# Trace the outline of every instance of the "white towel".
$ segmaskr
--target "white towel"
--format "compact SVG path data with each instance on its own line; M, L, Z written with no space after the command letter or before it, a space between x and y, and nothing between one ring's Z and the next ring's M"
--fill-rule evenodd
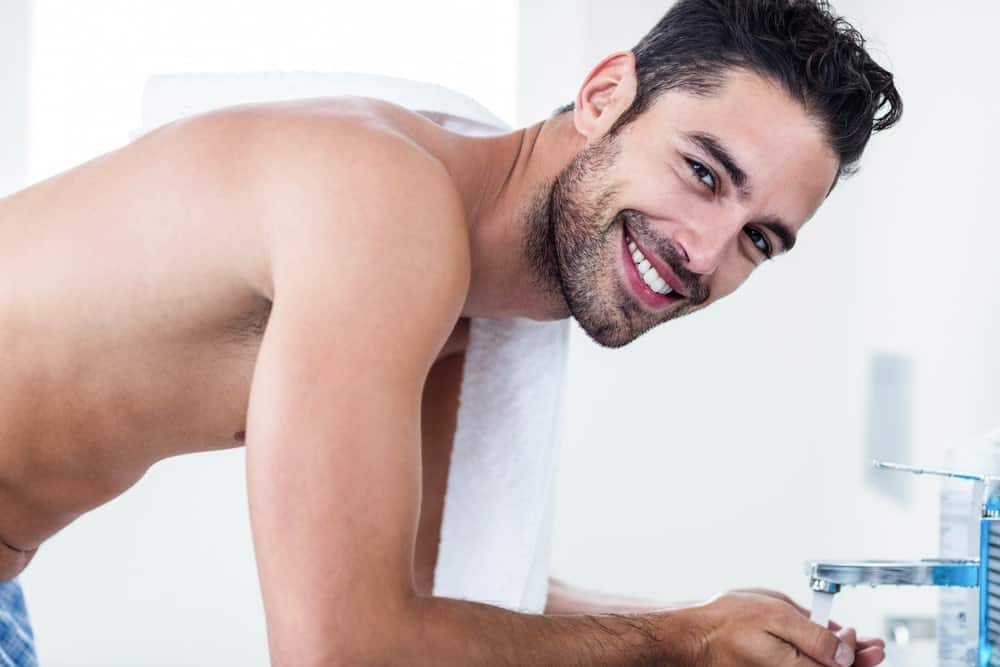
M553 488L559 441L559 416L568 337L568 322L535 322L523 319L474 319L471 324L444 507L433 595L481 602L523 612L541 613L546 601L553 512ZM366 74L283 72L227 74L183 74L154 76L147 82L143 95L143 132L188 115L237 104L324 96L357 95L381 98L424 113L450 130L467 134L490 134L507 130L498 118L470 98L437 85Z

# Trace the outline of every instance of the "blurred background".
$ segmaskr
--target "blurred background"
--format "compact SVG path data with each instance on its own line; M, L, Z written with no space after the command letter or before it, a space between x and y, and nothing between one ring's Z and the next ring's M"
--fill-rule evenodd
M660 328L624 350L604 351L573 330L552 559L552 575L585 587L668 601L701 600L731 587L767 586L807 602L806 558L916 558L938 553L938 482L872 474L873 456L939 466L946 450L1000 425L1000 318L996 153L1000 152L1000 91L995 84L994 26L1000 24L1000 4L986 0L939 2L841 0L833 4L862 30L880 61L895 73L907 107L902 124L871 143L860 173L840 186L806 229L795 252L761 269L741 291L710 310ZM140 124L141 85L154 73L294 70L369 72L434 82L473 96L513 126L534 123L573 98L585 75L606 53L630 48L670 8L669 0L453 0L338 2L268 1L0 0L0 77L5 93L0 118L0 195L11 192L122 145ZM242 450L173 459L156 465L132 491L70 526L47 544L23 578L44 665L267 665L266 644L246 511ZM834 616L868 634L882 634L887 617L933 618L936 610L933 590L847 590L835 601Z

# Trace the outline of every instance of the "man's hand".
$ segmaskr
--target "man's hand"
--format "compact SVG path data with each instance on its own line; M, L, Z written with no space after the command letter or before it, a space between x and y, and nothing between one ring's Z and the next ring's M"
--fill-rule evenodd
M696 606L692 603L659 603L652 601L611 595L581 589L555 579L550 579L548 599L545 614L597 614L604 613L627 614L646 614L658 611L675 610ZM846 644L854 656L853 667L872 667L881 663L884 659L885 641L875 638L857 638L855 631L831 622L829 628L841 643ZM803 618L809 618L809 612L783 593L765 589L740 589L730 593L772 598L792 608ZM818 664L816 660L802 664ZM709 666L721 663L704 663Z
M840 625L831 621L828 626L843 642L848 643L855 648L856 659L853 667L869 667L880 664L885 659L885 643L882 639L865 637L857 638L853 628L844 628ZM809 611L781 592L758 588L750 588L748 589L739 589L732 592L738 592L769 596L787 603L792 606L803 616L807 618L811 615Z
M732 591L717 597L705 604L685 610L690 626L689 631L699 637L699 651L691 660L692 667L772 667L776 665L802 667L872 667L884 661L884 643L879 640L858 641L853 630L840 628L834 624L825 629L811 622L805 610L780 593L757 590Z

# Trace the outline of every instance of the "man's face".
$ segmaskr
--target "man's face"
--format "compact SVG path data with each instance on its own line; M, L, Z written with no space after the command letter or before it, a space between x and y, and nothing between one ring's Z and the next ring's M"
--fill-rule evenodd
M824 200L837 174L838 162L819 127L799 103L770 81L749 73L734 70L717 93L702 98L681 90L665 92L652 107L610 139L606 137L588 144L558 177L549 194L548 238L555 251L542 271L557 280L570 312L596 342L611 347L624 345L658 324L703 308L734 291L760 263L790 249L798 232ZM536 265L544 265L544 258L535 258Z

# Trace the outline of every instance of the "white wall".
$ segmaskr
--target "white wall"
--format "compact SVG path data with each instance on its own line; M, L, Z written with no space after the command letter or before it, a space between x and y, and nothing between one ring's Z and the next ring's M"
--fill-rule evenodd
M367 72L432 81L470 94L513 123L515 110L517 4L512 0L424 0L373 0L362 3L252 0L203 2L199 0L92 0L86 3L36 0L33 25L30 157L29 181L37 181L128 142L128 132L140 126L141 87L149 75L168 72L290 70ZM242 450L177 458L159 463L128 493L71 525L45 544L23 578L43 666L244 667L267 664L265 632L248 524Z
M87 2L35 0L30 178L34 181L75 165L126 141L128 130L139 126L141 91L145 79L153 73L304 70L369 72L428 81L465 92L511 123L515 116L517 2L513 0L427 0L417 3L400 0L373 0L359 3L295 0L279 3L268 0L170 0L95 0Z
M895 72L907 105L903 124L872 142L861 173L841 186L806 229L795 252L758 272L740 292L705 312L665 326L623 350L601 351L576 330L572 341L566 439L560 468L553 573L583 585L669 600L701 599L732 586L762 585L782 589L807 602L803 560L812 557L927 557L937 553L937 482L927 479L907 483L910 502L895 500L871 485L867 434L871 355L897 353L913 363L910 458L928 464L940 463L945 447L1000 423L1000 314L995 257L1000 235L995 203L1000 95L996 82L993 27L1000 19L1000 5L985 0L948 3L842 0L836 6L859 25ZM522 75L565 43L568 61L539 69L539 77L576 76L533 87L522 80L521 120L528 123L573 97L583 76L608 52L631 47L670 6L663 0L579 1L579 16L522 42ZM835 615L876 634L886 614L934 614L935 597L930 591L850 591L837 599ZM522 21L531 20L532 3L523 3Z
M4 103L0 108L0 145L4 148L0 154L0 197L24 186L27 168L28 75L30 6L28 0L4 0L0 7L0 83L4 92Z

